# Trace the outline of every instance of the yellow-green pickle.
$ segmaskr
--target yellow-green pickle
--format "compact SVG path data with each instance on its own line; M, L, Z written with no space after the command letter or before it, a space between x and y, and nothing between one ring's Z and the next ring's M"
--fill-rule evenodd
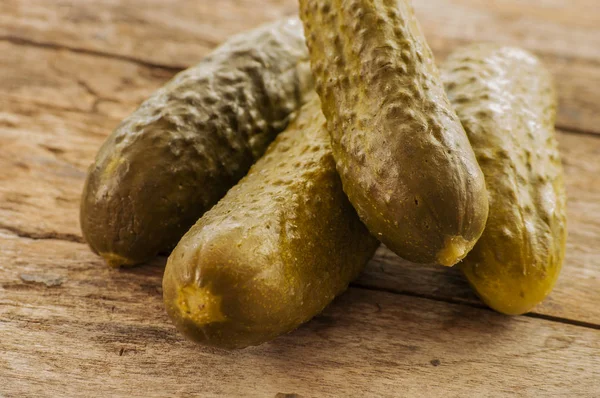
M485 303L495 310L507 314L521 314L530 310L547 296L556 282L564 259L566 234L566 200L561 162L554 130L556 97L550 75L536 58L524 50L489 44L483 44L463 48L453 53L441 68L446 90L453 105L465 128L485 177L490 199L489 219L482 236L460 266L472 286Z
M453 265L464 257L482 234L488 214L488 199L483 175L464 130L444 91L439 72L408 0L299 0L316 86L332 141L333 153L345 192L370 232L398 255L414 262Z
M264 152L276 135L285 129L290 120L305 101L305 95L312 90L312 79L301 23L295 18L270 24L232 38L197 65L179 74L142 104L136 111L121 123L103 145L89 171L82 198L80 218L84 237L94 251L104 257L110 266L134 265L149 260L158 253L170 251L185 232L235 184Z
M169 257L163 281L164 299L168 313L179 330L197 342L223 348L240 348L263 343L292 330L321 312L356 277L373 254L378 244L361 222L344 193L335 165L319 101L317 95L302 109L298 117L271 145L264 156L250 170L247 176L229 191L224 198L200 219L181 240Z

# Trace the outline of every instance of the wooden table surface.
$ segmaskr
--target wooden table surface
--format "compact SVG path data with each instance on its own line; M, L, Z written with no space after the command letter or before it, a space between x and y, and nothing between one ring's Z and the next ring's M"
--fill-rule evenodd
M600 13L597 0L414 0L417 13L438 61L455 47L473 41L492 41L526 47L539 55L555 75L561 103L557 125L568 190L569 239L563 272L552 295L532 312L520 317L505 317L485 308L473 294L457 270L411 265L382 247L357 282L320 315L296 331L263 346L232 352L203 348L183 339L169 322L162 304L161 279L165 258L159 258L150 265L122 271L109 269L83 242L78 221L79 199L87 168L107 134L145 98L178 71L193 64L230 35L298 11L295 0L1 0L0 5L0 396L257 396L261 397L384 396L600 396Z

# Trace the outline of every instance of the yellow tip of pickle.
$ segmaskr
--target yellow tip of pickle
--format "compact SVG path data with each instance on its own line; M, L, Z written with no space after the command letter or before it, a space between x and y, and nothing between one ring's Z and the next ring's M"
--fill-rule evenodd
M132 260L126 257L110 252L102 252L98 254L100 254L104 259L109 266L113 268L125 267L129 267L134 265L137 263Z
M183 317L191 319L197 325L204 325L206 324L225 321L228 318L222 313L221 306L222 300L221 296L214 295L211 291L209 287L200 287L194 284L190 284L180 288L176 304Z
M454 265L463 259L473 247L473 242L467 241L461 236L446 236L444 243L444 247L438 252L436 258L439 264L450 267Z

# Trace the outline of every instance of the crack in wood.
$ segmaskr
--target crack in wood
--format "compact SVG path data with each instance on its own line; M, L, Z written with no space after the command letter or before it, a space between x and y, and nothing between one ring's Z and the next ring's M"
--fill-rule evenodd
M567 318L538 313L532 312L523 315L529 317L549 321L568 324L581 327L588 328L596 330L600 330L600 325L588 322Z
M356 289L384 292L393 294L406 296L446 303L471 307L496 313L496 312L482 303L483 302L477 303L459 299L454 299L446 297L439 297L432 295L422 294L406 291L401 291L391 288L378 287L376 288L365 284L353 282L349 286ZM591 329L600 330L600 324L596 324L579 320L543 314L532 312L528 312L519 316L539 319Z
M592 130L589 130L576 127L559 124L558 124L554 127L562 132L567 134L571 134L582 135L591 136L595 138L600 138L600 132L596 132Z
M72 242L77 243L85 243L83 237L74 234L66 233L61 233L53 231L49 232L40 232L24 231L14 226L4 224L0 224L0 230L5 230L10 232L18 237L23 238L34 240L60 240Z
M12 95L7 97L9 97L13 104L21 104L30 105L52 111L67 112L82 114L87 115L93 114L100 115L99 113L95 113L90 109L85 109L68 106L62 106L44 102L38 101L25 101L17 96ZM100 116L111 117L110 115L106 115L103 114ZM28 112L30 116L35 112ZM12 111L15 112L14 108Z
M385 287L378 287L376 288L368 284L363 283L359 282L353 282L348 286L358 289L385 292L395 294L436 301L444 302L452 304L461 305L466 305L470 307L492 311L492 310L481 302L472 302L465 299L457 299L445 297L440 297L433 295L425 294L421 294L413 292Z
M117 99L102 96L83 80L78 78L76 81L79 86L83 88L86 92L94 98L94 100L92 104L89 113L99 113L98 110L99 105L103 102L117 103L120 104L122 103Z
M478 42L478 40L460 38L454 37L452 38L429 35L428 41L437 59L441 55L446 56L453 51L456 47L464 46ZM566 54L562 54L541 49L523 46L526 50L533 52L540 57L547 59L552 59L568 63L577 61L596 66L596 65L600 65L600 59L583 57ZM436 44L441 42L445 45L442 46L436 46ZM507 44L507 46L512 46L511 44Z
M76 53L123 61L133 63L140 66L148 68L161 69L173 72L178 72L189 67L189 65L171 65L153 62L130 56L118 54L110 53L102 51L76 47L71 47L66 45L50 42L42 42L20 37L9 35L0 36L0 41L5 41L15 45L30 46L49 49L70 51Z

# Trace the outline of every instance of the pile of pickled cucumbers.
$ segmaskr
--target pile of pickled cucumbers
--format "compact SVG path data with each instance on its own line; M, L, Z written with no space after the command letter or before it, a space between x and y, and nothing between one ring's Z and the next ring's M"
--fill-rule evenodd
M400 257L416 263L459 267L477 295L492 309L510 315L523 314L545 299L555 284L563 262L566 236L566 200L561 163L554 128L557 101L551 76L536 57L522 49L494 44L475 44L456 49L438 69L409 0L300 0L300 18L281 20L231 38L195 66L181 72L149 98L117 127L100 149L86 179L81 205L81 225L86 242L112 267L133 266L170 252L162 282L165 307L175 326L188 337L204 345L233 349L264 343L291 331L319 313L361 273L381 242Z

